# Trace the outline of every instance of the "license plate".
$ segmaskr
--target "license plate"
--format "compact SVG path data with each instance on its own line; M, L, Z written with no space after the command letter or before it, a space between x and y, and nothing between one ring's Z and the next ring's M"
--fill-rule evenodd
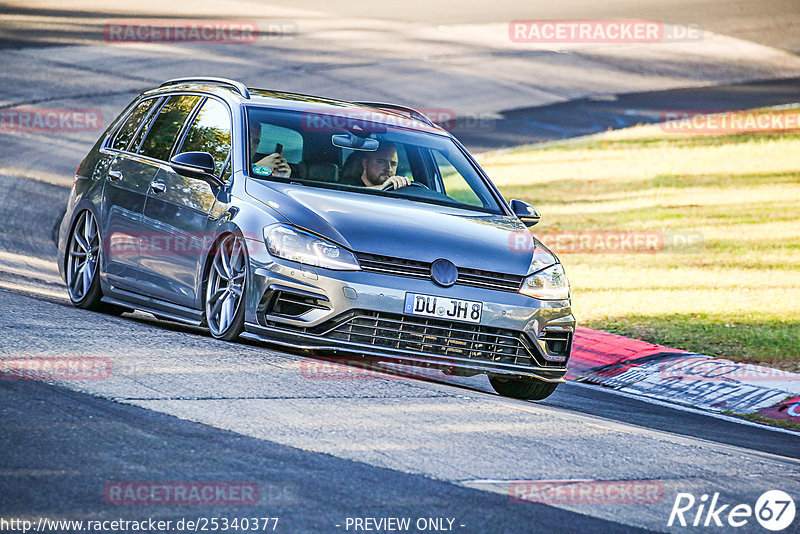
M404 311L408 314L479 323L481 319L482 307L482 303L473 301L449 298L429 295L406 293Z

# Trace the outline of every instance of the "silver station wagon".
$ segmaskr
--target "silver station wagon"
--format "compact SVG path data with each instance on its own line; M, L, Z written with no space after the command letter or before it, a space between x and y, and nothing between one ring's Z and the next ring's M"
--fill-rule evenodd
M448 374L469 376L485 373L499 394L518 398L544 399L564 380L575 327L567 278L557 257L532 236L529 230L540 218L535 208L518 200L506 202L478 164L455 138L417 110L391 104L347 102L305 95L248 88L239 82L217 78L174 79L140 95L110 126L80 164L59 233L59 267L74 305L116 314L138 309L162 318L207 327L213 337L231 341L240 336L291 347L439 369Z

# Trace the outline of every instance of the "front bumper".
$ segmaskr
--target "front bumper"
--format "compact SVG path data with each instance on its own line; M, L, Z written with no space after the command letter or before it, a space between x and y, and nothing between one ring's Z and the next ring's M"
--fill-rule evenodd
M333 271L305 266L290 262L277 261L268 254L260 255L251 251L251 276L248 282L245 336L296 348L376 357L383 360L464 372L525 376L549 382L563 382L571 347L575 324L569 301L541 301L513 292L478 288L440 287L431 281L362 271ZM480 324L423 317L404 313L405 293L416 293L483 302L483 311Z

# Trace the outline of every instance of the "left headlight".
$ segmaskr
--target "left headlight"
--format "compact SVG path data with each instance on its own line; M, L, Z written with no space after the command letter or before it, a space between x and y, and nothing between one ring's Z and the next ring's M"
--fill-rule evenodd
M264 236L267 247L270 253L277 257L309 265L335 270L360 270L360 266L353 253L330 241L287 225L277 225L264 228Z
M539 299L546 300L560 300L569 298L569 283L563 267L560 263L551 266L540 271L525 278L521 287L520 293Z

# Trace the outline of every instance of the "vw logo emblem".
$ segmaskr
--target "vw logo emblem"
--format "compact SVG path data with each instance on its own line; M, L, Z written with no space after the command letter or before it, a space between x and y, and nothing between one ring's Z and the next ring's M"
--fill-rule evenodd
M434 282L443 287L449 287L456 283L458 276L458 269L452 262L446 259L436 259L431 266L431 275Z

